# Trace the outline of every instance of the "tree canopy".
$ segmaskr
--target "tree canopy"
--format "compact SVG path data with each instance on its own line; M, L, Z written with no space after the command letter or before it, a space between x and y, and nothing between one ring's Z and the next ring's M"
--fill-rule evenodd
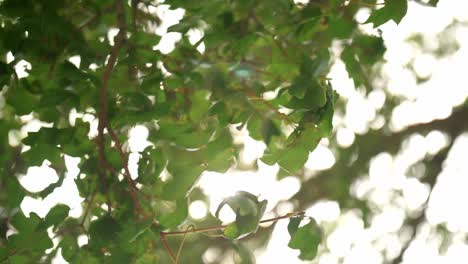
M337 201L341 208L359 210L364 220L372 213L372 203L349 192L360 175L367 171L370 159L381 152L396 153L408 135L439 129L448 134L451 143L446 148L422 161L428 164L423 180L432 188L453 140L467 128L463 120L468 108L461 108L446 119L409 127L399 132L391 132L387 124L357 136L352 146L345 148L337 146L333 118L347 109L328 76L333 63L342 61L356 88L366 95L375 90L375 81L380 71L386 49L380 31L371 34L362 29L363 24L378 27L386 23L399 23L407 14L408 0L311 0L307 2L284 0L255 1L113 0L2 0L0 4L0 210L0 261L11 263L50 263L58 252L68 263L204 263L203 254L215 245L224 252L234 252L236 263L254 263L253 250L265 246L273 228L260 224L288 221L289 247L296 250L301 260L313 260L321 252L327 232L303 211L322 198ZM267 200L242 190L222 201L217 211L200 220L191 218L188 209L192 200L206 201L207 197L197 186L198 179L205 171L226 172L233 169L255 169L257 165L243 165L239 157L244 146L234 136L240 131L246 131L250 137L265 144L265 151L257 162L279 168L277 178L296 177L301 180L301 188L291 199L295 210L283 215L274 210L266 217ZM32 212L26 216L19 207L25 197L45 199L64 183L67 173L66 160L70 157L79 158L79 173L74 182L83 200L81 216L69 217L70 207L59 202L44 217ZM324 138L329 138L330 146L339 154L334 167L312 176L303 168L310 155ZM37 192L29 191L20 184L20 179L31 167L44 165L57 172L58 181ZM130 167L129 132L136 126L144 126L148 132L148 146L137 153L137 170L133 172ZM183 11L183 17L165 30L164 19L159 11L163 8ZM220 211L230 207L235 214L235 221L227 224L218 219ZM387 121L399 98L390 98L380 113ZM174 48L166 52L161 46L167 35L165 31L176 34ZM33 121L40 121L41 127L24 135L20 132ZM406 221L412 228L422 221L422 214ZM364 10L369 14L366 21L358 22L357 14ZM431 0L420 4L436 6L438 1ZM214 231L224 237L203 236ZM88 240L84 245L77 241L83 236Z

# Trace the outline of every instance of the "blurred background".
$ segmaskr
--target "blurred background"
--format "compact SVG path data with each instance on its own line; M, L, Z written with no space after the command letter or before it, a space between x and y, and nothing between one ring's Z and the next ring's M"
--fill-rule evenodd
M305 211L307 215L315 218L324 231L325 238L320 247L318 257L311 263L468 263L468 212L466 208L468 181L468 103L468 1L441 0L436 8L426 7L423 3L409 2L408 14L398 26L390 22L375 30L368 24L359 26L369 34L382 34L387 48L383 62L368 69L368 84L372 89L356 87L348 75L343 62L337 57L328 76L340 97L336 107L333 136L322 141L310 156L300 175L277 176L279 168L262 163L258 158L262 156L265 145L249 137L248 131L232 129L236 143L243 146L237 166L224 174L205 172L192 192L190 210L191 221L198 227L209 226L217 206L225 198L240 190L247 191L269 200L265 219L297 211ZM239 263L255 256L257 263L304 263L297 259L298 252L288 248L289 235L286 228L288 220L265 224L256 234L242 239L236 243L234 253L232 243L213 234L187 235L181 263ZM44 200L26 197L20 206L24 213L37 212L42 218L58 201L72 207L71 216L78 217L82 214L82 200L73 180L78 174L78 159L66 158L68 172L61 187ZM180 33L166 33L166 29L181 20L184 10L169 10L168 6L160 5L151 12L157 12L163 20L156 33L163 36L157 48L168 54L180 38ZM45 165L31 168L19 181L30 192L39 192L59 179L54 170ZM130 163L132 172L136 175L138 155L147 145L148 130L142 126L132 128L129 144L131 150ZM30 131L37 131L41 124L31 119L31 123L16 132L20 138ZM226 208L221 211L221 219L227 223L234 220L235 214ZM357 20L363 24L371 11L365 8L357 13ZM201 38L202 32L190 30L191 38L194 43ZM26 62L17 64L16 70L20 76L28 66ZM182 238L171 238L170 244L176 249ZM338 54L342 45L336 42L331 53ZM53 263L66 263L58 254ZM87 244L87 238L83 235L78 243ZM70 58L71 63L80 64L79 58ZM96 127L98 123L90 116L88 121ZM11 135L11 144L18 144Z

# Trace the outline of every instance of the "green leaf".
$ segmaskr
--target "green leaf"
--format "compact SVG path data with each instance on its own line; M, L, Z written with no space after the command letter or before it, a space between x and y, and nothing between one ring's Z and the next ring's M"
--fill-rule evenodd
M309 80L305 78L297 78L294 82L288 89L288 91L291 95L300 99L303 99L306 93L308 84L309 84Z
M365 23L373 23L374 28L379 26L391 20L398 24L402 19L406 15L408 6L407 5L407 0L385 0L385 7L373 11Z
M59 164L62 162L61 153L59 149L57 147L42 143L37 144L39 145L34 146L29 150L24 153L23 156L25 160L28 164L30 166L41 166L44 160L48 160L53 164Z
M267 202L266 200L260 201L258 199L255 195L243 191L239 191L233 196L227 198L222 201L215 212L215 216L218 217L221 210L226 204L236 213L236 221L228 225L229 229L225 228L225 236L230 239L235 239L242 235L247 235L256 232L259 223L264 213L266 208Z
M189 192L198 179L204 168L200 166L193 165L191 166L177 165L173 166L170 162L168 166L168 171L172 174L173 178L164 184L162 194L162 198L165 200L177 200L185 198L189 193Z
M166 214L161 215L159 219L159 221L164 227L168 228L172 228L176 227L182 223L188 216L188 202L185 198L180 200L176 201L176 207L174 212Z
M326 137L330 134L333 128L333 124L332 124L335 106L334 108L334 104L338 96L339 95L335 92L334 92L330 84L327 90L327 104L323 107L325 108L321 109L320 117L317 128L320 133L321 136Z
M26 115L30 113L34 110L38 103L37 97L30 92L27 88L29 84L25 79L21 79L18 86L11 86L6 96L6 103L13 107L17 115Z
M152 103L150 99L144 93L138 92L127 92L122 94L123 99L122 100L121 104L122 108L123 111L134 112L139 112L137 113L143 112L150 111L152 107Z
M281 155L280 159L278 160L278 164L282 167L291 172L295 172L301 169L304 165L307 160L309 155L309 151L301 147L292 147L292 148L285 150Z
M347 19L342 17L336 16L331 16L328 22L329 28L328 33L331 39L332 38L344 39L350 37L352 33L355 28L355 21L352 19Z
M317 254L319 245L322 239L322 233L315 221L312 218L309 223L299 228L291 235L291 239L288 245L291 248L300 250L300 254L299 258L303 260L311 260L315 258Z
M230 223L224 230L223 233L226 238L231 239L235 239L240 236L239 230L235 222L234 223Z
M89 229L90 245L94 245L98 248L107 247L116 242L118 237L118 233L122 228L117 220L111 216L107 214L99 218L91 223Z
M138 162L138 178L137 180L143 184L153 184L157 182L161 173L164 169L167 163L167 159L164 153L161 148L154 148L150 146L145 149L142 153L142 156Z
M70 209L70 207L66 205L62 204L57 204L59 205L54 206L48 213L45 218L45 221L46 227L52 226L56 226L64 221L68 216Z
M8 243L9 247L15 250L23 250L38 254L38 253L42 254L46 250L54 246L46 231L42 231L27 233L22 232L18 234L12 235L8 237ZM35 243L31 243L32 240Z
M19 212L12 217L11 223L19 233L12 235L8 237L8 246L15 251L19 250L23 250L38 253L43 253L47 249L51 248L53 244L47 233L45 229L41 228L44 224L43 220L35 213L31 213L27 219L23 213ZM31 243L32 240L35 243Z
M311 59L312 58L306 57L302 58L301 64L300 67L300 71L301 77L310 82L316 77L320 76L324 73L328 66L330 58L330 55L327 49L323 49L325 50L320 51L315 58Z
M174 32L187 33L187 32L190 28L195 27L197 26L198 20L196 17L188 17L190 18L185 18L183 19L178 23L169 27L167 30L167 32Z
M202 119L207 115L211 104L209 100L208 101L209 92L206 90L196 90L192 95L191 103L190 116L191 120L195 122L199 122Z
M8 261L9 262L12 264L26 264L30 263L30 257L21 255L13 255L15 256L11 256Z
M285 104L286 107L300 111L310 111L316 110L325 105L326 101L326 90L316 81L311 80L307 85L306 91L303 98L293 97Z
M364 65L373 66L375 62L381 60L386 50L382 37L378 36L362 35L358 35L360 36L355 37L352 44L353 48L356 52L357 57L359 58L359 62Z
M303 219L303 217L293 217L289 219L289 223L287 228L290 235L291 237L298 229L300 224Z
M155 34L142 31L136 31L138 32L134 32L134 41L135 41L137 45L145 46L146 47L150 47L150 48L158 44L161 38L161 36Z
M13 216L11 220L11 223L15 228L17 230L21 233L32 233L35 229L42 221L38 215L34 213L30 213L30 215L28 219L22 212L19 212Z
M63 257L66 261L71 262L79 249L76 238L70 236L66 236L60 241L59 246L61 249L61 253Z
M358 60L355 52L352 48L351 45L350 47L346 47L341 55L341 58L345 64L346 68L347 71L349 75L353 80L356 87L358 87L361 85L366 85L366 75L363 70L361 66L361 64Z
M6 205L7 205L7 207L11 209L19 207L26 193L22 186L20 184L18 180L15 176L11 175L6 182L6 189L8 197Z
M140 87L144 92L148 94L152 94L156 95L163 96L164 94L161 89L161 83L163 80L163 76L161 72L157 71L145 77ZM161 94L158 93L161 92Z
M298 133L297 139L292 139L294 140L298 140L296 144L300 147L304 147L303 148L310 152L314 150L320 141L323 136L318 130L313 123L308 123L306 124L305 124L303 129Z
M146 239L147 235L149 234L153 234L151 230L151 229L154 224L153 220L152 219L148 219L146 220L141 222L135 227L134 232L128 232L132 235L130 237L126 237L126 238L130 244L131 243L138 241L142 239Z

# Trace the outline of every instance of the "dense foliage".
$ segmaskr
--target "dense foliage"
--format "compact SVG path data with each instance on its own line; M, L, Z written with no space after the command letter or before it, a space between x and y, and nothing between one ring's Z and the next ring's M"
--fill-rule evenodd
M302 178L304 164L321 139L331 135L334 111L342 106L327 77L330 67L336 59L342 59L355 85L369 92L373 89L369 77L386 51L381 36L364 34L355 18L358 11L364 8L371 12L367 21L376 27L389 21L400 22L407 11L407 0L386 0L383 4L370 0L350 0L312 1L302 4L287 0L253 1L198 1L168 0L163 2L139 0L90 0L72 1L0 0L0 86L2 103L0 107L0 260L12 263L49 263L59 250L64 259L71 263L199 263L203 253L214 243L226 250L235 250L242 263L250 263L253 254L248 249L262 246L268 239L269 228L259 228L268 202L246 192L239 192L221 203L218 211L227 205L236 213L236 221L222 227L217 212L197 223L188 216L188 204L192 197L204 197L203 193L193 187L204 170L222 172L238 165L238 155L243 146L233 141L233 130L247 130L251 137L265 143L267 147L261 161L269 165L279 164L278 179L291 174ZM300 211L317 199L325 197L336 200L345 208L367 209L362 202L350 197L348 190L352 180L345 172L354 172L355 166L343 163L336 174L323 181L318 177L305 182L295 198L301 201L297 212L265 220L273 222L282 218L289 218L290 247L299 251L301 259L310 260L316 257L323 233L314 222ZM82 215L77 219L69 216L69 207L59 203L43 218L36 214L24 215L19 207L25 196L45 198L63 183L67 171L65 156L78 157L80 173L75 182L80 194L84 198ZM171 53L166 54L155 48L162 38L154 32L162 23L155 10L162 5L185 10L184 18L167 30L182 34ZM59 180L38 193L27 192L17 180L32 166L40 166L45 162L58 173ZM138 175L131 175L128 163L128 131L137 124L148 128L151 145L139 154ZM219 228L225 238L202 237L192 242L185 233L198 231L195 226ZM12 144L11 131L18 131L33 119L46 123L38 131L29 133ZM14 68L22 59L30 64L25 77L20 78ZM194 30L202 31L203 37L195 43L188 40ZM235 241L246 236L254 240L248 247ZM76 239L82 235L88 236L88 244L79 247ZM364 150L363 159L368 161L376 150ZM353 152L349 150L339 158L352 159ZM81 59L78 66L68 60L77 56ZM93 115L95 121L84 121L86 115Z

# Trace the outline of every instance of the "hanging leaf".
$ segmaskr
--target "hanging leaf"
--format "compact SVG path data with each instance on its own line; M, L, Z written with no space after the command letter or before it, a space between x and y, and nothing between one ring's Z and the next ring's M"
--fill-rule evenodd
M311 260L315 258L317 254L319 245L322 239L322 235L321 231L314 220L311 218L309 223L301 227L297 228L298 220L290 220L294 222L288 226L288 231L292 232L290 241L288 245L291 248L300 250L300 255L299 257L303 260Z
M259 201L257 196L244 191L238 191L235 196L227 197L218 207L214 216L218 217L221 210L226 204L235 212L236 216L236 222L229 224L227 228L225 228L224 233L225 236L230 239L234 239L256 232L259 223L264 213L266 208L267 200Z

